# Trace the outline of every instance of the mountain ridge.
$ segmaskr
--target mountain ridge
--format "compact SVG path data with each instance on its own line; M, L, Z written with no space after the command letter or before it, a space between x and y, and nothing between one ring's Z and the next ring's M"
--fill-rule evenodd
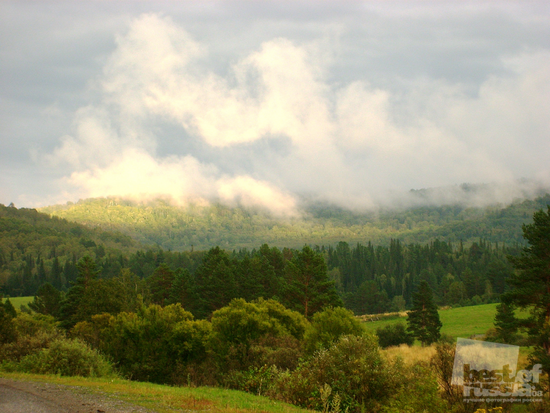
M438 239L451 242L473 242L482 238L492 242L509 243L523 243L521 225L530 222L533 212L550 205L550 192L532 199L516 200L508 205L496 204L483 207L470 207L465 205L419 206L395 209L389 208L359 212L323 203L308 204L301 217L277 218L259 209L227 206L220 204L176 206L162 199L139 202L121 198L89 198L78 202L39 208L41 212L104 231L117 231L145 245L154 245L164 249L179 251L194 249L206 249L217 246L227 249L253 248L265 243L280 247L299 247L305 244L332 245L340 241L369 243L387 245L391 239L399 239L405 243L428 242Z

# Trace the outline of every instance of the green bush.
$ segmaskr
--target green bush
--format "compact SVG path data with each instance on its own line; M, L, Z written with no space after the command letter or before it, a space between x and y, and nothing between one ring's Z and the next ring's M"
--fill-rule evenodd
M358 336L362 335L365 331L360 322L356 319L351 311L341 307L335 308L327 308L320 312L314 314L310 325L307 329L304 339L305 343L306 351L310 354L317 350L329 347L339 340L339 338L345 335L354 335Z
M385 348L392 346L398 346L402 344L406 344L410 346L414 343L414 337L406 331L406 326L402 323L396 323L398 324L388 325L376 329L376 334L378 337L380 347Z
M265 300L261 299L248 302L242 299L233 299L229 305L214 312L212 319L212 335L208 345L210 352L218 362L218 366L221 372L225 373L231 370L246 370L252 366L259 366L263 363L269 363L268 359L275 360L288 364L288 353L298 357L299 351L298 341L302 338L306 329L307 321L302 315L295 311L287 309L281 304L273 300ZM282 351L275 355L278 344L283 344Z
M24 357L49 347L50 343L64 336L62 332L56 328L56 320L52 317L39 314L32 314L20 313L12 320L13 336L11 341L0 345L0 362L4 363L9 362L18 362Z
M280 374L271 391L271 396L293 404L308 408L319 410L323 408L323 403L319 393L325 384L330 385L334 394L338 393L341 405L344 410L349 407L350 411L373 410L377 408L387 400L392 392L392 374L380 354L376 338L372 336L344 336L330 348L318 351L313 357L305 361L294 371Z
M100 354L95 350L91 349L86 343L76 339L59 339L52 342L48 348L43 349L36 353L23 357L18 364L17 370L30 373L43 374L57 374L63 376L102 377L113 375L113 369L109 362Z
M181 382L181 375L188 363L204 359L206 355L205 345L211 330L210 323L204 320L194 320L192 314L182 308L180 304L163 307L158 305L142 306L136 314L123 312L113 316L105 314L93 316L90 321L77 323L71 332L97 348L116 362L116 366L123 375L136 380L163 383Z
M423 362L418 362L411 365L405 365L399 358L389 366L389 370L395 374L391 374L393 381L391 387L393 390L390 399L382 406L381 411L385 413L415 413L419 412L442 413L446 413L449 411L446 404L440 396L438 382L435 374L427 363Z

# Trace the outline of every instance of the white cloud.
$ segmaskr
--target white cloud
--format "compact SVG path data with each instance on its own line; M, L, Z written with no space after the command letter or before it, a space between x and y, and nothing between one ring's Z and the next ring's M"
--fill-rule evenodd
M125 35L120 35L99 81L100 101L76 111L74 134L62 138L62 144L47 158L52 162L68 161L75 170L67 180L83 196L144 196L167 195L182 202L192 199L219 199L225 202L261 206L279 214L295 214L297 196L304 193L348 207L370 207L380 202L394 202L385 192L466 182L510 181L521 176L549 176L549 105L547 97L550 93L550 52L532 52L513 57L504 62L508 73L489 76L474 96L464 86L440 80L422 79L406 84L401 94L372 85L365 79L343 84L332 83L328 80L330 54L311 44L300 44L281 37L267 41L246 56L235 60L225 76L215 72L206 63L207 49L169 18L147 13L133 21ZM224 166L215 157L203 162L200 151L163 157L157 154L157 146L168 137L157 131L159 124L175 125L192 138L201 140L222 156L226 153L241 153L266 138L283 136L290 141L288 152L273 160L265 149L257 149L244 172L240 165Z

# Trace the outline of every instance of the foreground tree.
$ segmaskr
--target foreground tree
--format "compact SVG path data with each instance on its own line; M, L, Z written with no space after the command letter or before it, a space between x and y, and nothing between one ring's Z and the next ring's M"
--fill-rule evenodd
M513 288L501 296L502 303L507 307L525 309L530 310L530 318L517 320L517 326L525 330L535 343L535 349L531 356L531 362L540 363L545 372L550 372L550 205L546 213L541 210L533 214L533 224L523 225L523 236L530 246L526 246L518 257L508 257L516 271L508 280L508 284ZM514 325L508 314L507 321L508 325Z
M440 330L442 326L437 309L437 307L433 299L432 291L426 281L421 281L415 294L413 294L413 303L412 308L408 313L408 329L414 337L421 341L422 345L429 345L439 340L440 336Z

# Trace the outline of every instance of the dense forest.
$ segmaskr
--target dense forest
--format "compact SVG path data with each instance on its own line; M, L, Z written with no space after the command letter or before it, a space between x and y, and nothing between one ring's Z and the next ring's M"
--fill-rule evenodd
M391 239L398 239L405 243L426 243L438 239L442 241L472 243L482 238L488 241L511 244L522 242L521 225L530 221L533 213L550 203L550 194L531 200L519 200L507 206L497 205L481 208L468 207L464 205L429 206L383 209L367 212L355 212L325 204L310 204L299 218L278 218L256 209L233 208L219 204L175 206L166 201L158 200L142 203L116 198L99 198L43 208L39 211L95 228L123 233L144 244L157 246L164 249L181 251L195 249L203 250L216 246L230 250L238 248L255 248L264 243L279 247L299 248L305 244L318 245L334 245L341 240L350 243L366 243L370 241L375 245L389 245Z
M233 298L255 299L259 297L281 299L288 296L288 288L293 283L292 261L301 248L282 248L261 244L252 249L242 248L227 250L216 246L207 250L168 251L158 248L148 248L120 232L110 232L101 227L89 227L32 210L0 206L0 282L3 293L11 296L34 295L42 284L49 283L58 291L67 291L76 280L76 264L82 257L89 256L97 267L101 279L115 279L125 271L143 281L149 295L151 282L159 271L168 273L169 283L173 283L175 274L185 278L185 288L193 299L188 302L179 301L186 309L195 310L196 315L207 315L206 310L197 304L208 300L204 295L215 294L207 283L218 283L225 296L219 303L226 304ZM429 242L406 243L392 238L386 245L376 245L370 241L352 244L342 241L334 244L310 246L311 251L322 259L328 277L345 306L358 314L403 310L410 306L412 290L422 280L428 281L440 305L464 305L495 301L505 290L505 280L512 271L506 255L516 255L520 245L516 242L492 242L482 238L470 243L445 241L437 238ZM502 209L498 215L503 222L518 220L518 212L548 201L546 197ZM218 281L204 275L218 272L220 277ZM489 226L490 219L485 217L484 226Z

